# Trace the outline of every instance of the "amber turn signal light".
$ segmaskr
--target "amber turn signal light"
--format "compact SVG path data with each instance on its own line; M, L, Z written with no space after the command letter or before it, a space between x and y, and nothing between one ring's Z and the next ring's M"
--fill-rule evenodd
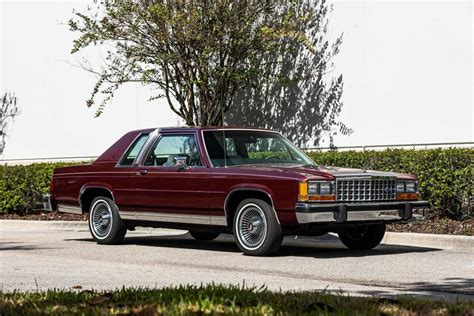
M308 190L310 190L309 185L307 181L303 181L299 183L298 201L302 202L315 201L335 201L336 199L337 198L333 195L329 195L313 194L310 195Z
M335 196L333 195L328 195L324 196L320 195L316 195L312 196L309 196L309 200L312 201L335 201Z
M303 182L299 182L299 187L298 200L301 201L308 201L308 182L304 181Z
M419 198L419 193L401 193L397 194L397 200L418 200Z

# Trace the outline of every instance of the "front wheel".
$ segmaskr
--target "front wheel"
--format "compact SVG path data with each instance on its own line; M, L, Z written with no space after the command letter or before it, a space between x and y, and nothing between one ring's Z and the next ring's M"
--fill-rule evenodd
M351 228L345 231L338 234L340 239L345 246L350 249L357 250L368 250L374 248L379 245L383 238L385 233L386 226L383 222L383 224L367 225L362 225Z
M92 201L89 213L89 228L92 236L95 241L100 244L117 244L123 241L127 230L122 221L119 215L117 207L113 200L105 197L97 197Z
M233 221L233 227L236 240L238 246L241 251L248 255L262 256L274 254L279 250L282 240L282 230L271 205L264 201L259 199L244 199L239 205Z

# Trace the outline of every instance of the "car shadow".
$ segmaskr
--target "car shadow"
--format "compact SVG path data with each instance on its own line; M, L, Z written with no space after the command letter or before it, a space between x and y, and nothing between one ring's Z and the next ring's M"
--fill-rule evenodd
M357 257L376 256L400 254L406 253L439 251L440 249L420 247L396 245L388 245L382 244L376 248L371 250L350 250L344 247L337 237L330 235L325 235L318 237L304 237L296 238L291 236L285 237L282 246L276 256L280 257L295 256L302 257L325 258ZM136 245L140 246L173 248L236 253L241 252L237 246L232 235L223 234L215 240L209 241L201 241L195 240L187 233L179 235L145 236L130 236L125 238L121 245ZM93 239L72 239L76 241L86 241L93 242Z
M411 296L416 295L418 297L433 299L434 298L458 303L462 301L469 302L474 300L474 278L447 278L434 282L422 282L402 283L397 285L404 290L407 296ZM357 292L358 295L384 297L380 300L389 297L397 298L397 295L390 291L378 290L363 290Z
M38 245L28 244L17 242L0 242L0 252L5 251L11 251L19 250L23 251L32 250L55 249L50 247L45 247Z

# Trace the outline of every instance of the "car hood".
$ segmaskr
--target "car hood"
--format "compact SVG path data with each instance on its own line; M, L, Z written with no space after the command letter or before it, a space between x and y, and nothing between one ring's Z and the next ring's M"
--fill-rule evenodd
M331 179L335 177L365 176L396 177L402 179L415 179L414 175L392 172L385 172L372 170L326 166L312 165L295 165L273 164L264 165L258 164L253 165L248 165L232 166L232 168L245 169L249 171L256 171L273 173L277 173L281 175L289 176L292 175L300 178L301 176L307 178L322 178Z

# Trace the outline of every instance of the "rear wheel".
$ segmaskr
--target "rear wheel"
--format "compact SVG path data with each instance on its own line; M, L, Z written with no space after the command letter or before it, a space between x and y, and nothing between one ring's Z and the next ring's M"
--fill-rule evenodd
M385 233L386 226L383 222L383 224L369 225L362 225L351 228L345 231L338 234L340 239L345 246L350 249L357 250L366 250L374 248L379 245L383 238Z
M114 201L106 197L97 197L92 201L89 213L89 227L92 237L97 243L104 244L117 244L123 241L127 230L119 216L118 209Z
M195 239L201 241L208 241L216 239L220 234L218 233L207 232L193 231L189 231L190 235Z
M259 199L244 199L239 205L236 213L234 217L233 227L236 240L238 246L241 251L248 255L252 255L261 256L274 254L279 250L282 240L282 231L271 205L264 201Z

